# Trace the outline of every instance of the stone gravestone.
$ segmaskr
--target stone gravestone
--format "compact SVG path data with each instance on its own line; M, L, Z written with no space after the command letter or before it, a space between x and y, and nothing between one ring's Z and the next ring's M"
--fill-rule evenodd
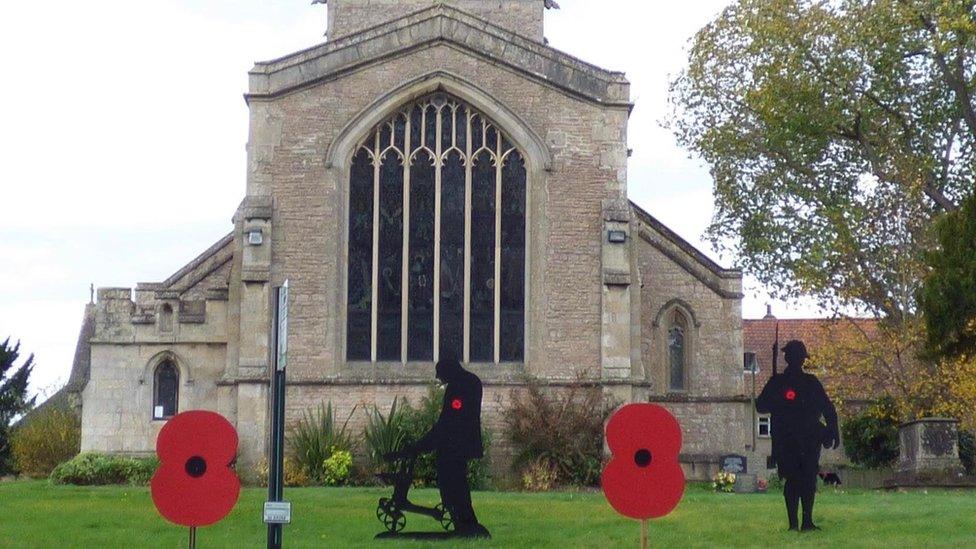
M903 424L899 428L900 455L896 474L884 484L889 488L914 487L959 487L976 485L976 479L965 476L958 452L958 421L953 419L939 418L924 418Z
M721 456L720 461L722 471L736 474L737 475L748 473L747 466L747 459L745 456L734 454Z
M756 475L748 473L747 459L745 456L736 454L728 454L720 457L720 466L722 471L735 474L736 478L734 488L735 492L740 493L752 493L758 491Z

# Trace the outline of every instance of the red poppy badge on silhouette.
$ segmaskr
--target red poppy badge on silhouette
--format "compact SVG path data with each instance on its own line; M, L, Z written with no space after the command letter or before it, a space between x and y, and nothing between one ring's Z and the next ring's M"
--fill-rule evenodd
M179 525L194 527L210 525L223 519L235 506L240 490L240 481L230 466L237 454L238 438L235 428L221 415L207 411L189 411L173 416L162 429L157 439L156 452L161 463L151 481L151 493L154 504L164 518Z
M682 498L685 486L685 478L678 461L682 438L680 427L674 416L663 407L646 403L637 403L624 406L611 417L606 428L606 438L612 457L602 473L601 482L604 493L611 506L619 513L630 518L643 520L665 516L673 510Z

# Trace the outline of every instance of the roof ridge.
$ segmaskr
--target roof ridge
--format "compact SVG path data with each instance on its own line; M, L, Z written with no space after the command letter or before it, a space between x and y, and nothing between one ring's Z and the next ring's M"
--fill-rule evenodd
M330 40L268 60L255 62L255 66L276 64L293 57L308 53L320 48L327 50L323 54L363 42L369 38L367 35L385 27L393 27L409 19L428 19L438 16L437 12L448 13L453 12L462 16L476 20L480 26L475 28L482 30L491 30L530 44L534 47L540 47L560 57L572 60L579 64L598 72L613 75L624 77L625 73L620 71L609 70L584 60L551 46L544 42L540 42L501 26L455 6L438 3L374 25L359 30L354 33Z
M775 321L780 322L803 321L841 321L845 320L856 321L863 321L878 322L879 319L871 317L813 317L791 318L784 318L775 317L771 318L744 318L741 320L750 322L761 321Z

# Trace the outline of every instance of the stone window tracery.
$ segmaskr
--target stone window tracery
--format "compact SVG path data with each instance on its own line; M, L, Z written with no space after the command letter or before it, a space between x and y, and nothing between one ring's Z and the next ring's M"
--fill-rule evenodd
M179 372L172 360L165 360L156 367L153 378L153 419L166 419L178 414L178 402Z
M490 120L460 100L444 93L435 93L410 104L379 125L357 146L350 169L349 194L346 351L349 361L433 361L450 355L466 362L497 363L523 361L524 354L526 171L522 154Z

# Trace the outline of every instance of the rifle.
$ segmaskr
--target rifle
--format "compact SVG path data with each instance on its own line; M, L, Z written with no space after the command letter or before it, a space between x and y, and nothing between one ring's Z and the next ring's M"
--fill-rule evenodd
M775 326L775 333L773 349L772 364L772 376L774 377L778 374L777 370L779 349L778 334L778 319Z
M775 325L775 330L774 343L772 351L773 354L772 359L772 374L771 379L776 377L778 374L777 368L778 364L779 344L779 340L778 319ZM767 456L767 468L770 469L777 467L776 459L774 455Z

